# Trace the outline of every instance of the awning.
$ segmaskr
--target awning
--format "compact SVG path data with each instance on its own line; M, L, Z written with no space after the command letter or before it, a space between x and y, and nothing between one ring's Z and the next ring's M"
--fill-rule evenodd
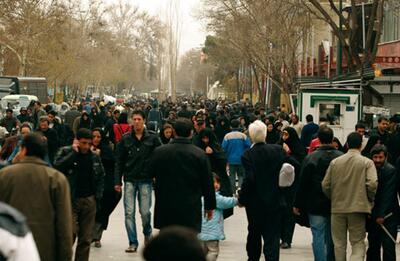
M314 107L316 102L323 101L335 101L344 103L349 104L350 104L350 97L348 96L327 96L313 95L312 94L310 103L311 107Z

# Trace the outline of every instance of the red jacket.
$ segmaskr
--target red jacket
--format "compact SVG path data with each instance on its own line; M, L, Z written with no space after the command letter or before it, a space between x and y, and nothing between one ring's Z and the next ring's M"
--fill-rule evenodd
M116 123L116 124L113 125L114 137L116 143L120 141L125 133L131 132L131 127L130 125L125 123L121 124Z

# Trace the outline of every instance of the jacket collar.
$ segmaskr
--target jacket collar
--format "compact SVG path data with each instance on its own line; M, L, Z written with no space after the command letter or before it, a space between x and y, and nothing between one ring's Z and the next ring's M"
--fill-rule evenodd
M172 139L170 143L175 144L192 144L192 142L191 138L178 137L173 139Z
M361 151L357 149L350 149L349 148L348 153L355 154L361 154Z
M333 150L335 149L332 145L326 144L322 144L316 149L319 150Z
M43 160L37 157L33 156L26 156L22 159L21 159L19 163L30 163L42 165L48 166L48 164Z
M149 136L149 132L145 129L144 128L143 133L141 140L142 140L146 137ZM133 127L131 133L133 138L137 140L137 138L134 130Z

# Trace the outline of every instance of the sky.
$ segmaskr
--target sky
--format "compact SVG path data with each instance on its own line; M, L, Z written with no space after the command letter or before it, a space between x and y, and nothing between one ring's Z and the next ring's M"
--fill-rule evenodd
M206 33L200 22L196 20L193 16L200 7L200 0L180 0L181 13L182 21L182 26L180 50L180 55L182 55L189 50L193 48L200 47L204 44ZM168 0L125 0L139 7L140 9L148 11L151 14L157 16L163 14L167 4ZM110 3L117 2L120 0L107 0L104 2Z

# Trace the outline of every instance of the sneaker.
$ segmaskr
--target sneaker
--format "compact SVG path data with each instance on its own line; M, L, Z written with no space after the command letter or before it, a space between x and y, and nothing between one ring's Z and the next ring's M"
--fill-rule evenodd
M94 246L94 247L98 248L102 248L100 247L102 246L100 241L95 241Z
M290 249L291 247L292 246L288 243L284 242L281 244L281 248L284 249Z
M133 245L131 245L124 251L127 253L133 253L137 252L137 246Z

